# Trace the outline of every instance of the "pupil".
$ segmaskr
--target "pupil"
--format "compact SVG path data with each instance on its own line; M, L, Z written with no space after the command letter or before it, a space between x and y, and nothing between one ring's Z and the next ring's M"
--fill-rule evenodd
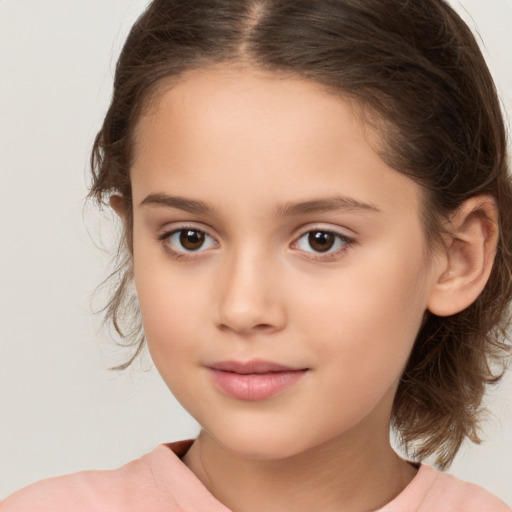
M185 249L193 251L199 249L203 245L205 236L202 232L194 230L182 230L180 234L180 242Z
M310 245L315 251L320 252L325 252L332 248L335 241L335 237L332 233L316 231L309 234L308 241Z

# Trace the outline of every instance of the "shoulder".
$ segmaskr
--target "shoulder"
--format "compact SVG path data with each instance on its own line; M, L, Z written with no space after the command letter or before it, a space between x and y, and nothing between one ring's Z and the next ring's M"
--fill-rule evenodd
M487 512L512 512L511 508L498 498L480 486L460 480L452 475L440 472L432 468L428 468L433 472L436 477L428 495L425 500L427 506L431 503L436 506L439 512L448 512L461 510L465 512L480 512L485 510Z
M172 457L179 461L165 445L160 445L154 451L115 470L86 471L69 475L43 480L14 493L0 503L0 512L70 512L96 512L108 510L110 512L126 512L147 510L148 505L153 512L180 510L173 499L172 493L166 494L162 492L154 475L154 466L162 466L162 458L167 458L166 467L172 474Z
M502 501L481 487L477 485L463 481L449 474L441 472L427 465L421 465L417 475L405 490L394 500L379 512L483 512L512 512L511 508Z

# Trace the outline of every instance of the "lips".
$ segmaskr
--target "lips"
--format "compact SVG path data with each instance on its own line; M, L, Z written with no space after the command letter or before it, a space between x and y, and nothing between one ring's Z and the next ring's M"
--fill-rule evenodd
M267 399L283 391L298 382L308 370L307 368L298 369L267 361L256 360L247 362L225 361L212 364L207 367L215 385L222 393L240 400L254 401Z

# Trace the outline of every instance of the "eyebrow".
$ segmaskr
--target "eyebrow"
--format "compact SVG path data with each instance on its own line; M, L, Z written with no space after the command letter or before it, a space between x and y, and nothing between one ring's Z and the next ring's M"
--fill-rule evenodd
M276 217L285 217L313 213L324 213L334 211L361 211L380 212L379 208L372 204L363 202L344 196L333 196L333 197L313 199L299 202L287 202L277 206L274 211ZM139 205L159 206L170 208L175 208L195 214L212 215L216 213L216 209L204 202L177 196L173 196L162 193L150 193Z
M215 211L212 207L201 201L176 196L172 196L161 193L150 193L139 205L159 206L183 210L194 214L213 215Z
M288 202L278 206L275 211L277 216L282 217L312 213L325 213L335 211L361 211L380 212L379 208L372 204L363 202L344 196L333 196L333 197L314 199L301 202Z

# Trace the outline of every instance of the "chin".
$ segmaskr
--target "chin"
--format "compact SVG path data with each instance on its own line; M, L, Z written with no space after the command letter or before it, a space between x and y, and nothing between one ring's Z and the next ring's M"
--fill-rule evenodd
M311 439L303 435L302 429L299 429L294 433L287 429L278 429L269 425L267 428L255 428L253 424L251 428L243 428L219 429L220 435L216 435L215 429L204 432L224 449L228 451L237 457L244 459L261 460L281 460L296 456L309 450L321 444L323 440Z

